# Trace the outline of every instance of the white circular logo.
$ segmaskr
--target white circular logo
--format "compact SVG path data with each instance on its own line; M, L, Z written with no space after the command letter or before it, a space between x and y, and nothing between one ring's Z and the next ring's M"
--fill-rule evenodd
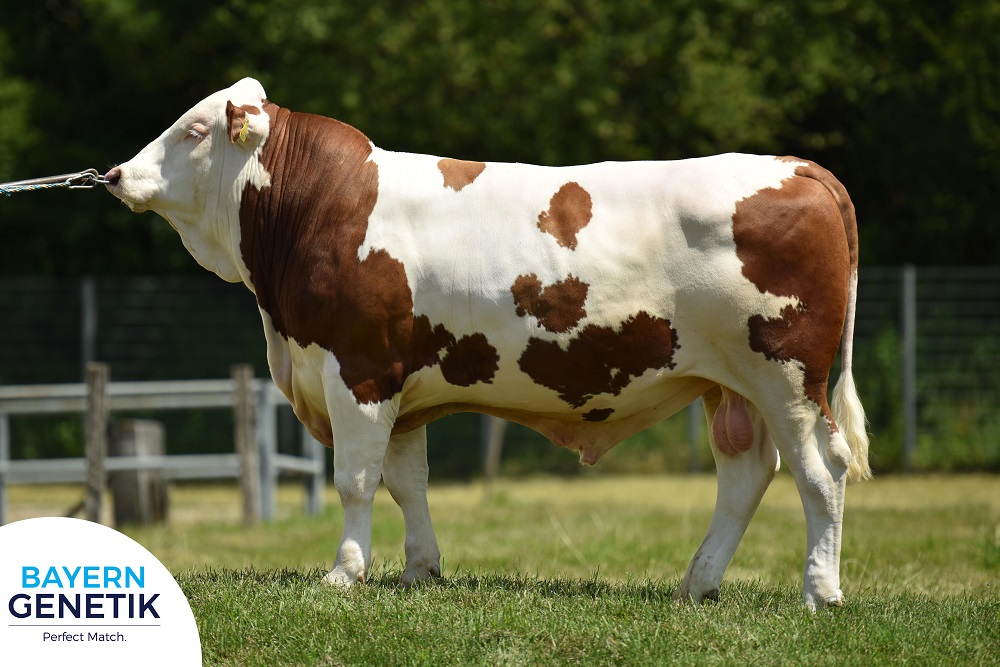
M69 665L110 667L130 665L183 667L202 665L199 632L187 599L168 570L143 546L113 529L87 521L64 518L36 518L0 526L0 665Z

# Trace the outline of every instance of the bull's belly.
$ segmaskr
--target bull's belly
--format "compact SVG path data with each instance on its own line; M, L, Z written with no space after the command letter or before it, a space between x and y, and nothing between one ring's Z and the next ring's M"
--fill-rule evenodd
M594 463L611 448L626 438L678 412L715 384L714 380L661 370L652 370L633 380L616 395L596 394L581 407L571 406L554 391L534 383L527 376L516 371L499 373L493 382L461 387L448 383L437 367L422 369L410 377L398 398L398 411L392 432L401 433L415 429L444 416L459 412L478 412L509 420L531 428L558 445L579 451L583 462ZM331 353L315 345L304 348L279 336L268 336L268 346L274 380L286 396L296 415L316 439L329 446L334 445L331 421L335 423L338 416L330 413L330 395L350 395L339 376L339 364Z
M695 376L679 376L661 371L650 371L633 381L617 395L596 395L581 408L575 408L550 390L532 383L526 376L509 382L498 380L488 385L482 384L457 391L439 384L431 370L407 384L403 393L394 432L409 431L448 414L459 412L477 412L491 415L521 424L538 432L557 445L579 451L583 462L592 464L619 442L678 412L714 385L714 381Z
M461 412L478 412L510 420L535 430L558 445L580 451L582 460L592 464L619 442L679 411L717 384L756 401L755 389L746 383L746 377L798 372L796 364L775 364L747 347L748 332L744 317L733 318L726 307L702 307L698 316L674 317L680 341L668 367L652 367L614 387L588 385L586 379L573 374L572 365L561 366L568 374L547 386L538 380L547 376L536 371L533 377L522 369L522 357L529 334L525 331L505 330L507 345L499 348L497 370L491 379L462 386L446 379L440 363L421 368L407 378L400 393L392 399L395 411L393 433L408 432L446 415ZM334 354L314 344L304 348L268 329L269 318L265 318L271 373L301 421L318 440L332 447L337 411L360 408L341 376L339 363ZM711 339L685 335L693 331L712 331ZM490 341L503 338L496 332L488 332ZM789 381L802 384L798 374Z

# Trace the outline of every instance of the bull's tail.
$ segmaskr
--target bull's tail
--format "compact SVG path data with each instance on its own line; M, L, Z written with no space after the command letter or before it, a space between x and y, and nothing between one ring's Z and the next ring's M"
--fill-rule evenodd
M843 329L841 344L842 371L833 391L831 409L835 422L851 451L851 458L847 472L847 479L849 483L870 479L872 475L868 459L869 440L867 434L865 413L857 392L852 373L853 338L858 285L858 235L855 209L845 188L828 170L808 161L801 161L807 164L796 169L797 174L813 178L823 184L830 192L840 209L844 224L850 259L850 272L848 306Z
M833 391L831 409L835 422L850 448L851 456L847 472L848 483L870 479L872 475L868 459L869 440L867 434L865 413L857 392L852 373L853 334L858 280L857 268L852 268L848 306L842 337L842 371Z

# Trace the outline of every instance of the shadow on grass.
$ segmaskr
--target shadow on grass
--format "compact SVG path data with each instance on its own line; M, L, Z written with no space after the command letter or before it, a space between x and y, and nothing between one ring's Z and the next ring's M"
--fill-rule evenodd
M589 579L558 577L547 578L519 573L489 572L485 573L459 572L417 583L408 588L399 583L402 570L376 567L365 583L351 589L358 592L371 591L416 595L440 593L481 594L495 592L545 598L604 600L611 599L660 604L679 601L677 595L679 583L645 579L614 581L602 579L598 571ZM214 585L239 587L250 586L268 589L280 588L291 589L326 588L322 581L327 571L319 568L302 570L286 569L216 569L183 572L176 577L182 587ZM744 603L764 606L774 604L777 598L783 601L794 601L799 593L791 589L778 590L761 582L738 581L722 585L720 604ZM716 602L707 602L708 607Z
M458 572L444 578L422 582L418 587L448 590L466 590L474 592L497 591L520 594L525 593L541 597L580 598L598 599L603 598L630 598L648 602L664 602L674 600L678 589L677 585L660 581L642 580L618 582L601 579L598 573L586 580L573 578L553 577L545 578L517 573L480 573ZM388 573L384 585L391 585L396 577Z

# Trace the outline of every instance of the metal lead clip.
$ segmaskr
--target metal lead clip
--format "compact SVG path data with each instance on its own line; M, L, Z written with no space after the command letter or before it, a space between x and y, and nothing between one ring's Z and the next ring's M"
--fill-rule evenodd
M67 186L72 189L87 189L92 188L97 184L105 184L110 183L102 175L98 173L96 169L88 169L76 174L70 174L66 180Z
M72 189L89 189L98 184L105 184L109 182L95 169L88 169L83 171L72 173L0 184L0 193L9 195L14 192L60 187L66 187Z

